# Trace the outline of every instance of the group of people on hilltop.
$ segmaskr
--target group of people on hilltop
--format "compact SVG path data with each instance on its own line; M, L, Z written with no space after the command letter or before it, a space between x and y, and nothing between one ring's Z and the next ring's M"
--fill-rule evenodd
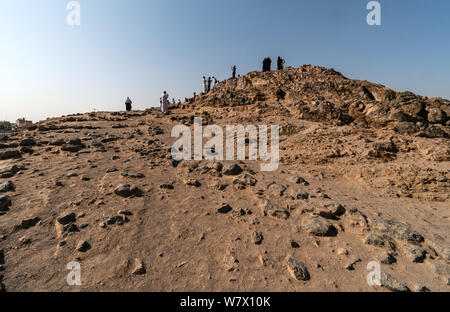
M204 94L209 93L220 81L215 77L209 77L203 76L202 85ZM162 114L167 114L168 112L170 103L169 99L169 95L165 90L160 98L160 106ZM263 66L262 71L265 72L271 71L271 67L272 61L270 57L268 57L263 60ZM277 70L283 70L285 65L285 60L278 56L277 63ZM125 103L126 107L126 111L132 111L132 102L129 97L128 97ZM231 68L232 72L232 79L236 78L237 67L234 64ZM181 105L181 101L179 98L177 102L172 97L172 106ZM198 93L194 92L191 101L195 101L197 98L197 94ZM185 101L190 101L186 97ZM240 75L237 76L240 77Z
M169 106L170 106L169 95L166 90L165 90L160 98L160 105L161 111L165 114L169 113L168 112ZM128 96L127 99L125 103L126 109L128 112L132 110L132 102L130 98ZM175 98L172 98L171 104L174 106L179 105L181 105L181 100L175 101Z
M263 67L262 71L265 72L271 71L271 67L272 61L270 57L268 57L263 60ZM278 56L277 63L277 70L283 70L285 65L285 60Z
M203 88L203 93L209 93L219 82L216 77L210 77L206 78L206 76L203 76L202 84Z

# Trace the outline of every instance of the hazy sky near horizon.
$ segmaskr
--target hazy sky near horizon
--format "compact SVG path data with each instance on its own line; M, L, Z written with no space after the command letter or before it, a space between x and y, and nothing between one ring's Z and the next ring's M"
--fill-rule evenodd
M66 21L68 0L0 0L0 120L14 121L21 116L34 121L67 114L97 110L108 111L123 110L127 95L133 100L135 110L159 105L160 94L166 89L172 97L183 99L201 90L201 76L217 76L220 81L229 77L231 65L237 64L239 74L261 69L261 60L269 55L274 61L279 54L286 59L288 67L312 64L335 68L349 78L362 79L384 84L398 91L408 90L431 97L438 96L450 99L450 1L446 0L381 0L382 26L369 26L366 22L368 0L170 0L79 0L81 7L81 26L69 26Z

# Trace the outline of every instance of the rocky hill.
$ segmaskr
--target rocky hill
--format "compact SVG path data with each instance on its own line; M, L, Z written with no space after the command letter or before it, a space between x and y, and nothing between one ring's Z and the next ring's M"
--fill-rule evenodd
M252 72L242 77L223 81L209 93L171 109L167 116L154 109L131 112L96 112L49 119L28 130L0 139L0 288L9 291L371 291L448 291L450 271L449 192L449 100L431 99L410 93L399 93L381 85L346 78L332 69L312 66L303 66L269 73ZM230 125L241 124L280 125L280 165L276 172L261 172L258 161L174 161L170 154L172 128L178 124L192 125L195 116L203 117L204 124ZM367 264L373 261L381 263L381 286L373 288L367 284ZM67 264L73 261L80 263L81 286L67 285Z

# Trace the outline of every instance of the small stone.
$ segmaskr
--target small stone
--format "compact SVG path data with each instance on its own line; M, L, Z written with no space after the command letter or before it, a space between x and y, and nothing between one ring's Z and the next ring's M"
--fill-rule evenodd
M305 191L299 188L290 188L288 192L288 195L292 198L296 200L301 199L307 199L309 198L309 194Z
M319 216L309 216L311 217L306 217L302 219L301 223L301 227L302 229L310 234L317 236L327 236L332 235L335 230L335 228L326 220Z
M146 269L144 263L139 259L134 259L133 269L132 270L132 274L137 275L142 275L146 273Z
M12 191L14 190L14 186L12 182L10 181L4 181L6 182L1 182L0 185L0 193L5 192Z
M24 229L26 229L25 230L35 226L40 220L40 218L38 217L33 217L35 218L31 218L22 220L20 226L19 224L19 228Z
M20 245L27 245L31 243L33 241L28 237L24 236L20 238L19 237L18 241Z
M223 204L222 204L220 208L217 209L218 213L225 214L226 214L231 211L232 211L232 207L229 205L225 203Z
M76 221L76 214L72 212L61 216L56 219L58 223L62 224L60 225L65 225Z
M11 200L5 195L0 195L0 211L7 211L9 210L9 206L11 206Z
M256 232L256 231L252 233L252 242L257 245L260 245L262 243L263 239L263 234L260 232Z
M235 164L227 164L223 166L223 170L222 170L224 175L232 176L239 175L243 170L239 165Z
M404 284L394 279L387 273L382 272L384 273L381 273L381 278L380 283L381 281L381 286L385 288L394 292L410 292L409 288Z
M238 267L239 261L231 254L226 254L224 257L223 262L228 271L230 271L230 272L234 270Z
M325 208L316 208L313 213L315 215L317 215L327 219L331 219L335 218L334 214L329 210Z
M382 253L377 256L378 261L383 264L388 264L386 265L392 264L396 262L396 260L391 253L389 253L386 251L382 251Z
M408 259L415 263L422 262L425 258L425 254L426 254L425 250L421 247L416 245L406 244L401 247L402 250Z
M413 291L416 292L430 292L430 291L427 287L420 284L416 284L414 287Z
M291 276L297 280L306 281L310 279L310 275L305 265L301 262L296 261L293 257L288 257L287 262L287 269Z
M174 186L171 184L161 184L160 187L161 189L165 189L172 190L174 189Z
M77 251L84 252L88 251L91 247L89 243L87 241L81 240L80 240L77 245L76 248Z
M293 240L289 240L288 242L292 248L300 248L300 246L297 242Z
M310 185L309 184L305 179L297 175L293 175L288 178L289 181L295 184L302 184L306 186Z
M201 187L201 183L198 180L194 179L189 179L185 181L185 184L189 186L200 187Z
M397 239L404 241L416 243L420 243L424 241L424 237L404 224L393 220L374 220L371 225L372 225L373 229L379 232L387 234Z
M82 177L81 175L81 180L84 181L90 181L90 177L89 177L85 175L83 175Z
M339 248L337 251L337 254L340 255L348 255L349 253L347 249L343 248Z
M341 204L334 202L333 203L329 203L324 205L325 208L330 211L333 215L337 217L341 216L345 214L346 210Z

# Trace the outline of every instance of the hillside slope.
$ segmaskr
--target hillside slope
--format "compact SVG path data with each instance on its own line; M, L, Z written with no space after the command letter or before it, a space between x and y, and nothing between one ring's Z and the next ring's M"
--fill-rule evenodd
M425 290L448 291L450 271L449 192L449 100L429 99L409 93L397 93L381 85L347 79L331 69L309 66L268 73L252 72L240 78L224 81L209 94L172 109L167 117L155 109L131 112L101 112L81 114L45 120L34 129L0 139L0 286L9 291L387 291ZM204 124L231 125L280 125L280 165L276 172L261 172L259 161L172 161L170 148L175 140L170 134L173 127L180 124L192 126L195 115L203 118ZM371 288L367 283L367 264L372 261L381 263L382 287ZM69 286L67 263L77 261L81 269L81 286Z

